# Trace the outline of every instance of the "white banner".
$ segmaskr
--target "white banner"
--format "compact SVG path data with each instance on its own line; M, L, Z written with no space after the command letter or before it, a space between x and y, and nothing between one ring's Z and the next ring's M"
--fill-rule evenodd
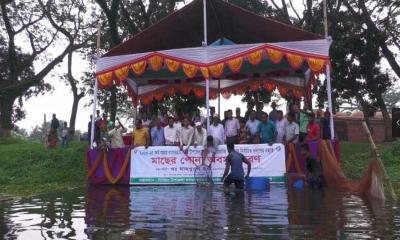
M201 164L201 155L202 147L190 147L187 156L175 146L163 146L159 147L150 147L146 150L143 146L132 149L131 160L130 183L134 185L137 184L141 185L146 184L195 184L194 173L196 166ZM283 144L274 144L270 146L267 144L254 144L252 145L235 145L235 150L243 154L251 163L251 171L250 176L265 177L269 177L272 182L284 182L285 169L285 149ZM212 165L212 175L214 179L214 183L219 183L225 168L225 159L228 153L225 145L219 145L215 159ZM248 166L244 164L245 174ZM210 154L207 161L211 160Z

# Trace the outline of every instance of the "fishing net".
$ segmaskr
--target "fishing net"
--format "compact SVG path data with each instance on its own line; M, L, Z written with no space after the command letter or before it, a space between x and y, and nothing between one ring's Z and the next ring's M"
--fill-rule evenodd
M197 185L203 185L212 184L212 173L211 166L210 166L203 164L196 167L194 171L194 177Z
M339 163L336 158L330 140L322 140L320 145L318 157L320 159L327 187L332 188L336 188L337 190L346 191L362 196L368 196L379 199L384 199L383 180L383 174L381 166L378 160L376 154L372 159L369 165L367 170L361 178L357 180L351 180L346 177Z

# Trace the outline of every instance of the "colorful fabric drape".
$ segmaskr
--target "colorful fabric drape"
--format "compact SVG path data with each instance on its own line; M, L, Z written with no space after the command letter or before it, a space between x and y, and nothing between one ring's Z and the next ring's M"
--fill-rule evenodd
M197 98L199 98L199 99L204 97L205 95L205 89L197 88L198 89L194 89L194 93Z
M224 69L224 63L218 63L220 64L213 65L209 67L209 71L213 77L217 78L221 77L222 73L223 75Z
M161 70L161 69L163 65L163 58L159 56L154 56L150 58L149 61L153 71L157 71Z
M280 93L281 96L286 96L288 92L288 89L285 87L281 87L283 86L279 87L278 88L278 89Z
M134 73L139 76L143 74L146 69L147 65L147 61L142 61L135 63L131 65L131 68Z
M268 48L267 51L270 61L274 63L275 64L276 64L280 63L283 57L283 53L277 50L272 49Z
M113 73L112 72L109 72L102 74L97 77L98 80L101 85L102 86L103 86L107 87L112 85L112 77Z
M177 72L180 66L180 63L177 61L172 60L168 59L165 59L165 62L167 66L169 71L172 72Z
M127 66L120 68L116 70L115 71L114 73L116 77L120 82L124 81L127 77L129 73L129 67Z
M291 54L290 53L286 55L287 59L289 63L292 68L297 69L301 67L304 61L304 58L303 57L299 55Z
M310 68L313 72L318 72L322 71L325 64L325 61L320 59L313 58L309 58L308 57L307 62Z
M248 60L252 65L256 65L260 63L262 59L263 51L264 50L260 50L256 51L247 55Z
M200 67L201 72L203 76L205 79L209 79L209 71L207 67Z
M243 61L243 57L239 57L228 61L227 63L230 70L234 73L236 73L240 71L242 67Z
M186 76L190 78L192 78L196 76L198 70L197 66L190 64L184 64L186 63L182 64L183 70Z
M264 88L269 92L271 92L275 89L276 85L273 83L267 82L264 84Z

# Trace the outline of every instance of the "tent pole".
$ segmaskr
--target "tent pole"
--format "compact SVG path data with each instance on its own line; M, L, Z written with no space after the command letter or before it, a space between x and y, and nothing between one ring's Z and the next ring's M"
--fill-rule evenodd
M207 40L207 16L206 1L208 0L203 0L203 21L204 35L203 46L205 47L208 45ZM209 79L207 76L206 81L206 99L207 121L207 130L209 130L210 122L210 115L209 96Z
M330 114L330 125L331 139L334 139L334 125L333 116L332 103L332 99L331 80L330 65L328 64L326 64L326 75L327 87L328 107ZM323 0L323 10L324 26L325 39L329 40L328 33L328 27L327 8L327 1L325 0Z
M204 33L204 37L203 46L207 46L208 45L207 40L207 18L206 1L208 0L203 0L203 21Z
M206 116L207 120L207 131L209 130L210 124L210 114L209 97L209 78L206 78L206 108L207 112Z
M139 95L138 90L138 85L136 85L136 91L135 95L136 94L135 104L135 108L134 115L135 113L133 126L135 126L136 121L138 118L138 102L139 104L138 97ZM140 120L142 117L141 115Z
M94 91L93 102L93 109L91 123L91 134L90 145L90 149L93 149L93 145L95 132L95 120L96 110L98 98L98 81L96 77L95 79ZM96 62L99 57L100 57L100 53L101 29L101 21L98 22L97 33L97 37L96 56Z
M333 118L332 101L332 96L331 83L330 68L329 64L326 64L326 72L327 90L328 103L328 107L330 114L330 127L331 139L334 139L334 123Z
M220 87L220 79L218 79L218 116L222 116L220 114L221 110L220 99L221 101L220 94L221 94Z
M90 148L93 149L93 145L95 133L95 121L96 111L97 103L98 85L98 81L99 80L95 79L94 93L93 98L93 109L91 123L91 135L90 144Z

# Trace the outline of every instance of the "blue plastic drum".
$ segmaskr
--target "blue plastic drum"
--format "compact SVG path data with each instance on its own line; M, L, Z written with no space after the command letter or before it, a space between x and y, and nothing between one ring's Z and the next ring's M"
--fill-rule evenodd
M304 187L304 180L300 179L298 179L293 182L293 187L297 189L303 189Z
M246 179L246 189L251 190L265 190L269 188L270 180L268 177L250 177Z

